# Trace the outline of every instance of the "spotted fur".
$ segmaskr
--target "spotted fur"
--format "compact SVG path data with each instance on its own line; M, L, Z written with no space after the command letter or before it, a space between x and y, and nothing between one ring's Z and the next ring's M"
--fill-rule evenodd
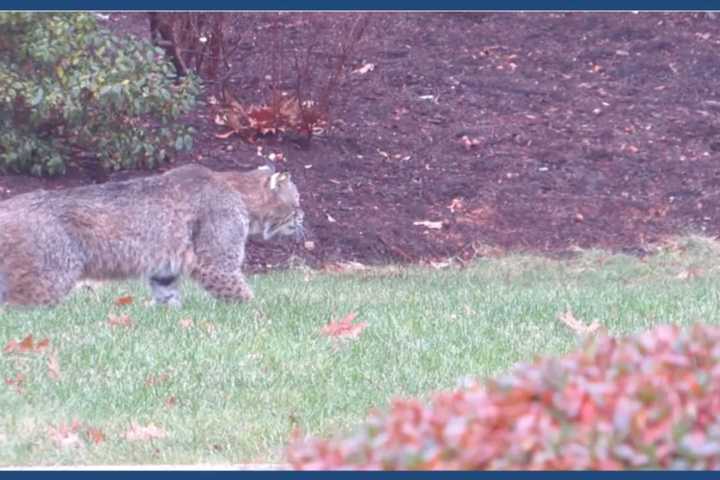
M15 197L0 203L0 302L15 306L56 305L79 280L108 280L144 277L149 281L155 303L181 305L178 283L187 274L217 299L229 301L248 301L254 296L242 272L247 236L254 233L266 239L278 235L303 236L303 216L298 193L288 174L279 174L263 168L248 172L215 172L204 167L193 165L177 168L158 176L55 191L37 191Z

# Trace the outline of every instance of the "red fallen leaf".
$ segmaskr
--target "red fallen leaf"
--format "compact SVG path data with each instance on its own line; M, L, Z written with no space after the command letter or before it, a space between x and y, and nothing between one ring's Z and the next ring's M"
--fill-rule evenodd
M219 139L226 139L228 138L236 133L235 130L230 130L230 131L223 133L219 134L215 134L214 136Z
M72 447L78 447L82 446L82 442L78 432L80 428L80 423L74 418L70 424L61 423L56 426L50 426L48 429L48 436L57 446L65 448Z
M11 339L5 346L3 349L3 353L8 354L15 352L19 347L19 342L13 339Z
M60 370L60 366L58 356L56 351L50 351L47 358L48 374L49 377L54 380L59 380L61 376Z
M192 327L194 323L192 319L190 318L185 318L187 319L182 319L179 321L179 325L181 326L183 330L186 330Z
M146 379L144 384L146 388L152 386L161 384L166 382L169 378L169 374L163 372L157 375L149 375Z
M46 338L42 340L38 342L37 342L33 348L33 351L38 352L40 352L45 349L49 346L49 339Z
M18 394L22 394L22 390L23 390L26 378L24 374L17 372L14 378L7 378L4 380L6 385L14 388Z
M86 431L86 435L90 442L97 445L105 441L106 437L102 430L93 427L89 427Z
M177 404L177 399L174 395L165 399L164 404L166 408L174 408Z
M262 134L275 133L276 130L275 125L276 114L270 107L262 107L260 108L251 108L247 115L251 127L255 129Z
M23 340L19 341L13 339L8 342L3 349L3 353L9 354L14 353L40 352L49 346L49 340L46 338L36 343L34 341L32 334L28 334Z
M30 334L22 340L18 345L18 351L22 352L26 352L34 350L33 349L33 338L32 334Z
M123 306L132 304L134 300L132 296L128 295L123 296L119 297L115 300L115 304L119 306Z
M354 312L350 312L345 317L338 321L332 322L326 325L322 329L322 333L327 336L337 338L349 339L358 337L367 326L367 322L361 322L354 324L353 323L358 313Z
M108 323L111 328L115 327L119 327L130 328L134 325L134 323L131 318L127 315L115 315L111 313L108 316Z
M151 423L151 424L144 426L140 425L135 422L132 422L130 427L124 435L127 441L146 441L156 439L164 438L168 435L164 430Z

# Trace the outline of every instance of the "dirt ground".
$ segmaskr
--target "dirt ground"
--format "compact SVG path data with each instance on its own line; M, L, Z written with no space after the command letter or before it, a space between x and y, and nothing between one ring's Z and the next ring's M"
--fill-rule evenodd
M266 162L256 151L283 153L279 169L290 171L301 192L311 244L250 242L248 262L253 269L303 262L316 267L330 262L351 261L372 264L464 259L507 251L530 251L556 255L580 247L599 247L639 254L668 234L695 232L718 236L720 227L720 21L702 14L622 13L373 13L368 33L353 55L356 65L374 64L374 70L350 75L339 91L341 101L332 116L332 127L306 144L269 139L250 146L236 137L218 140L212 104L200 108L186 119L199 130L194 151L176 162L197 162L217 169L250 168ZM63 179L46 180L16 175L0 176L0 198L36 188L60 188L94 181L87 173L75 172ZM245 57L231 77L234 91L249 98L264 87L248 49L239 49ZM114 14L105 22L118 31L147 35L147 18L134 14ZM262 30L262 18L249 16L249 29ZM111 180L143 173L117 173Z

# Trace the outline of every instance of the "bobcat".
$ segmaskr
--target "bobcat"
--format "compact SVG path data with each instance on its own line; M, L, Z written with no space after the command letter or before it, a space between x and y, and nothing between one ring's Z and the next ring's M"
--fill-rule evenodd
M182 275L188 274L213 296L224 301L249 301L254 296L241 270L245 255L245 245L249 233L267 239L279 234L303 237L303 215L297 189L287 173L275 173L269 166L246 172L216 172L201 166L191 165L176 168L163 174L145 178L55 191L37 191L17 196L0 203L0 303L15 306L55 305L61 301L79 280L106 280L145 277L149 282L155 303L181 306L178 284Z

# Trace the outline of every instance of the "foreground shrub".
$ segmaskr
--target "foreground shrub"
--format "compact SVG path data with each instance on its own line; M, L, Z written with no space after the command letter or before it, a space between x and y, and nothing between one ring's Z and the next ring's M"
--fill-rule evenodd
M520 366L507 376L467 390L437 394L428 407L415 400L396 400L388 413L373 413L361 429L348 438L331 440L313 439L294 442L287 453L290 463L297 469L563 469L715 469L720 467L720 328L697 326L688 330L668 325L632 338L616 339L604 336L589 342L582 350L559 359L551 358Z
M93 15L76 13L6 13L0 13L0 170L54 175L64 173L71 160L84 160L96 166L112 170L140 165L151 167L170 158L174 152L191 148L190 128L173 126L173 121L193 107L198 89L198 83L189 76L175 83L175 74L163 51L146 41L129 36L121 38L99 28Z

